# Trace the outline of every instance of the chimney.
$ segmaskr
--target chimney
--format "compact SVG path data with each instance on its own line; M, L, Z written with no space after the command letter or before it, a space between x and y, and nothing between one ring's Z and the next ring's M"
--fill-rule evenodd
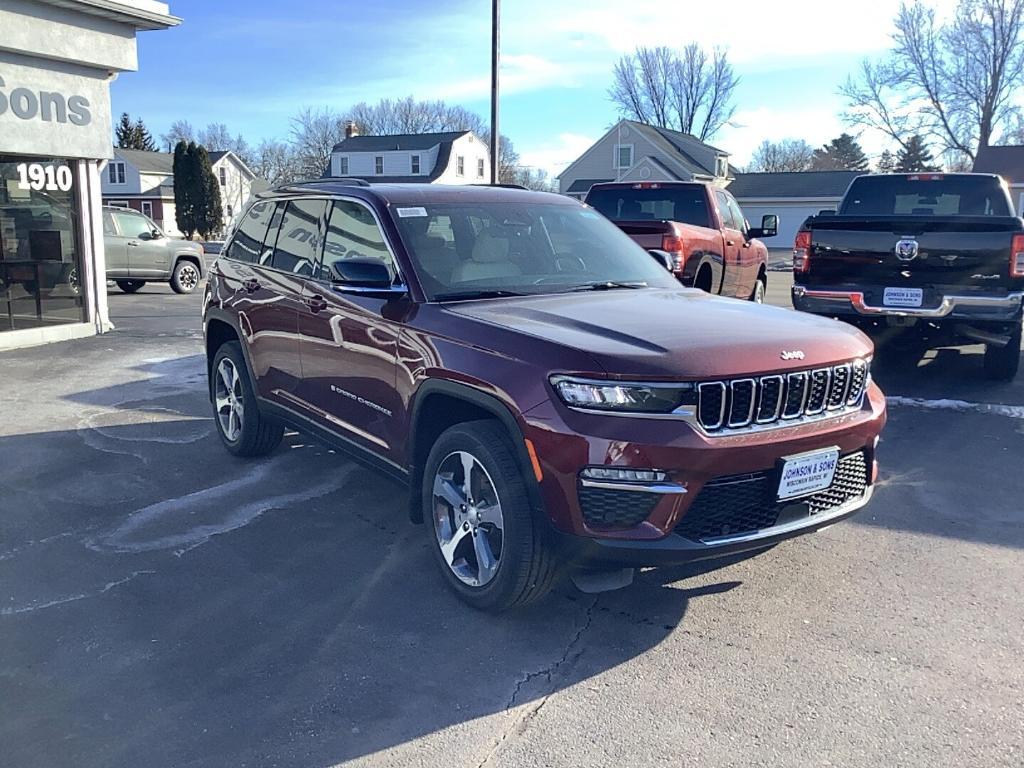
M358 127L355 122L350 120L345 123L345 138L351 138L359 135Z

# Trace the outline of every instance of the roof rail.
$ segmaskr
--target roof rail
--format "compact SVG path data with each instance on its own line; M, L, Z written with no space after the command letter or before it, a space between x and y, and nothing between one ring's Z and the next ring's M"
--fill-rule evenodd
M321 177L323 178L294 182L291 183L286 186L292 187L312 185L327 183L333 183L354 186L369 187L370 183L361 178L338 177Z
M470 186L485 187L495 187L502 188L517 189L529 191L528 188L522 185L513 183L475 183Z

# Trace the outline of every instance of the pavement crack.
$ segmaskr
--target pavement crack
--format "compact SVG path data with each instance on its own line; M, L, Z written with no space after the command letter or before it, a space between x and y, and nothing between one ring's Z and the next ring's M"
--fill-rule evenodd
M504 709L505 713L516 707L518 698L524 687L542 677L549 686L557 671L564 665L575 661L582 655L582 651L576 651L577 646L594 621L599 596L595 596L586 610L583 621L568 642L559 658L552 663L539 670L528 673L518 680ZM478 764L477 768L486 768L498 753L506 740L515 733L522 734L544 707L554 691L549 689L544 695L539 697L535 703L506 726L483 760Z
M108 583L98 591L65 596L47 601L30 603L26 605L17 607L8 607L0 609L0 616L6 616L33 612L93 597L97 597L106 593L117 587L124 585L141 575L155 574L154 570L138 570L121 579Z

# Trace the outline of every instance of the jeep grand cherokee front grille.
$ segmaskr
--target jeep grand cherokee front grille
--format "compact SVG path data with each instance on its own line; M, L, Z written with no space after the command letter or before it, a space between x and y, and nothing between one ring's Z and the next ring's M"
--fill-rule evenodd
M868 363L864 359L850 363L781 375L698 383L697 421L706 432L723 434L755 426L785 426L787 422L810 417L831 416L860 408L868 382Z

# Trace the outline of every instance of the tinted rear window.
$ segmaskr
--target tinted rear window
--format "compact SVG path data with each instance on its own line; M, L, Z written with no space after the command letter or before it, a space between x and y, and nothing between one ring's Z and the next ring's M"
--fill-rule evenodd
M665 220L705 227L710 227L710 218L704 189L698 186L649 189L617 188L594 188L587 197L586 202L612 221Z
M869 176L856 179L846 194L839 212L843 215L958 216L1013 216L1005 190L996 178L985 176L955 176L922 174L918 176Z
M258 260L263 244L267 230L267 226L274 207L273 203L260 202L252 206L241 219L226 254L228 258L245 262L254 262Z

